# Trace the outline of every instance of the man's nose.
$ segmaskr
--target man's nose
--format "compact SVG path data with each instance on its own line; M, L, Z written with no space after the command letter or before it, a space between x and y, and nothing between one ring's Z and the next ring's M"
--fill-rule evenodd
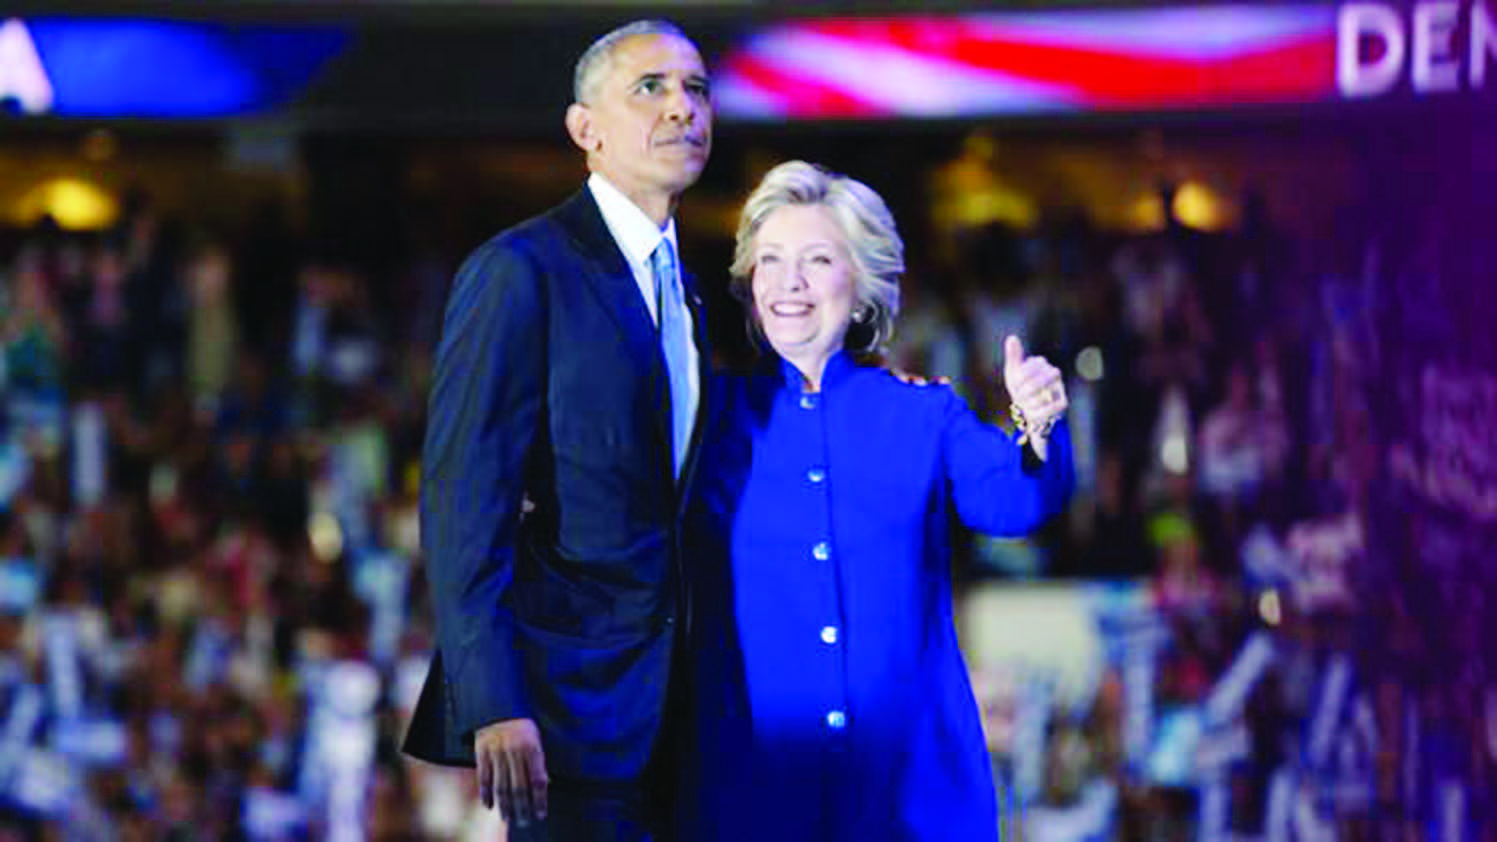
M683 85L673 85L670 89L666 97L665 105L667 118L690 124L696 119L696 113L697 109L695 101Z

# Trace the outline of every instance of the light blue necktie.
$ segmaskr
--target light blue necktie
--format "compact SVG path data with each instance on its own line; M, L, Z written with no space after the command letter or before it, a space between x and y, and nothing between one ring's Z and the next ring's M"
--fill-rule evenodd
M668 239L662 238L650 259L655 282L659 335L669 377L672 406L672 423L674 472L678 480L684 463L694 420L689 406L690 388L689 348L692 341L686 320L682 289L678 277L672 246Z

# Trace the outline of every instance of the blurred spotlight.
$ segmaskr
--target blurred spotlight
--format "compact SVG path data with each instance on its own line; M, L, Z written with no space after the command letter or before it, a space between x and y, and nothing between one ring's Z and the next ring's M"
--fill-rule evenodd
M992 162L998 151L998 145L991 133L985 130L979 130L968 134L963 141L963 155L986 163Z
M1258 611L1264 622L1270 626L1279 626L1282 621L1282 607L1279 592L1275 589L1269 589L1261 594L1258 601Z
M1075 364L1076 371L1084 379L1091 382L1100 381L1105 376L1104 359L1100 348L1093 346L1088 346L1078 353Z
M1161 199L1157 193L1150 192L1138 197L1128 208L1127 217L1129 227L1136 232L1147 232L1161 230L1165 224L1165 214Z
M1173 201L1173 215L1184 224L1194 229L1204 231L1219 231L1227 225L1227 213L1224 202L1211 188L1197 181L1188 181L1176 191Z
M1031 201L1017 191L996 185L985 188L978 188L962 194L952 209L956 218L967 225L976 227L992 223L1005 223L1021 228L1029 228L1039 217Z
M998 144L990 134L980 131L971 134L964 140L961 154L934 173L935 217L943 226L980 227L993 223L1000 223L1023 229L1037 223L1039 212L1036 203L1027 195L997 175Z
M342 530L336 518L328 512L318 512L312 516L309 525L309 536L313 552L316 558L323 563L331 563L337 560L342 553L344 543Z
M97 185L81 179L64 177L50 180L36 186L22 196L10 215L25 225L33 224L45 216L51 216L63 229L75 231L102 230L113 224L119 215L119 206L115 198Z
M99 163L111 160L118 152L118 142L116 136L111 132L105 129L98 129L88 133L82 143L82 154L85 159L94 163Z
M1189 471L1189 458L1186 437L1182 435L1170 435L1164 442L1161 448L1161 460L1164 467L1170 472L1177 475L1183 475Z

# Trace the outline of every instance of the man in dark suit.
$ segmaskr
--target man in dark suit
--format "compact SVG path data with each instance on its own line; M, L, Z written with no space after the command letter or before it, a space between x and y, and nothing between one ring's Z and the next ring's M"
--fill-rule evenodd
M675 25L646 20L601 37L579 60L566 126L592 172L586 187L563 205L496 236L468 258L454 282L437 357L424 450L422 537L437 627L438 650L407 736L407 752L444 765L475 765L482 802L499 806L516 840L636 840L662 837L661 768L674 736L667 701L673 662L687 619L679 525L692 467L706 362L702 314L679 269L673 214L682 192L696 181L710 153L712 112L707 74L698 50Z

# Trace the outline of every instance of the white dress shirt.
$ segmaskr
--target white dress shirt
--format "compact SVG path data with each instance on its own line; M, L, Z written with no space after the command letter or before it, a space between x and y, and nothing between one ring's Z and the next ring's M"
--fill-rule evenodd
M669 220L663 231L633 202L600 174L594 173L588 178L587 186L598 205L606 225L628 264L652 320L658 326L657 299L651 257L662 238L668 240L676 256L677 280L681 284L679 251L674 220ZM700 398L700 368L699 349L691 341L687 353L690 392L686 399L694 429ZM695 336L691 311L684 304L686 294L683 287L682 317L690 335Z

